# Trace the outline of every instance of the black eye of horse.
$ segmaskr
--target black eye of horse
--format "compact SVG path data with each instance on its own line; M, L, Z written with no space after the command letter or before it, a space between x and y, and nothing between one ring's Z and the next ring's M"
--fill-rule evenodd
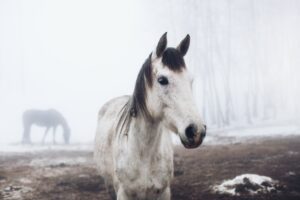
M167 78L163 76L162 76L158 78L158 82L162 85L167 85L169 82Z

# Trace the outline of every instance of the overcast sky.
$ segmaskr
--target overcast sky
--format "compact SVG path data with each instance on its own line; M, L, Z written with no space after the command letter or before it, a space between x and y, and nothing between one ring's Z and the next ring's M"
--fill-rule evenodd
M251 66L253 59L248 53L253 52L260 60L274 64L281 62L296 65L299 61L299 14L300 4L295 0L282 1L278 0L253 1L249 0L224 2L206 0L198 1L164 1L151 0L143 1L137 0L87 1L69 0L31 0L23 1L0 0L0 143L15 142L21 141L22 127L21 117L24 110L32 108L41 109L55 108L63 113L69 122L72 130L72 142L84 142L93 140L96 125L97 113L102 104L114 97L132 93L138 71L146 58L155 47L160 37L164 32L168 31L169 46L176 46L188 32L191 36L191 47L186 57L186 62L193 75L195 70L205 66L199 58L206 57L206 52L215 51L207 46L207 41L211 39L219 45L213 63L219 64L222 52L226 54L228 41L226 29L226 19L227 5L231 5L233 23L231 37L232 43L238 52L231 54L233 66L244 67ZM248 24L249 5L256 3L255 11L258 17L253 22L259 17L259 23L250 25L258 28L256 33L261 36L256 42L269 48L247 50L253 40L247 40ZM35 127L33 131L35 141L41 140L42 130ZM283 59L275 60L280 57L281 47L285 47ZM214 35L207 35L208 31L211 27L215 28ZM207 19L220 24L207 26ZM274 71L275 76L270 76L271 84L275 82L277 75ZM196 33L201 36L195 42ZM270 56L271 60L264 59L266 55ZM282 31L284 27L290 31ZM262 50L268 50L261 54Z
M116 96L132 93L136 75L143 62L155 46L159 38L167 30L156 28L152 33L152 37L149 38L149 27L143 16L143 6L139 0L119 1L93 1L55 0L51 1L41 0L16 1L0 0L0 90L1 94L0 105L1 110L0 117L0 142L17 141L21 138L22 127L21 122L21 115L23 111L29 108L46 109L55 108L61 111L68 119L73 132L73 141L90 141L93 137L95 131L96 117L98 110L104 102ZM41 134L39 129L34 128L34 138L39 139ZM169 40L174 39L175 35L169 34ZM187 33L181 33L182 38Z

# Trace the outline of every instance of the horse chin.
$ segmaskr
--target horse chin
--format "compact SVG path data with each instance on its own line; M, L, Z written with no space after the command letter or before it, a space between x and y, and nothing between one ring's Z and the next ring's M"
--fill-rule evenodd
M193 149L198 147L202 144L203 140L204 139L200 139L196 141L187 141L183 139L180 138L181 142L185 148L189 149Z

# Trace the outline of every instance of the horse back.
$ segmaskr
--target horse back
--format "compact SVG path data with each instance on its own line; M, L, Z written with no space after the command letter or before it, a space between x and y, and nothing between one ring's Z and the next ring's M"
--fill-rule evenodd
M62 123L64 119L62 115L57 111L54 109L44 110L40 110L33 109L29 110L26 110L23 114L23 121L24 125L28 125L35 124L39 126L56 126Z

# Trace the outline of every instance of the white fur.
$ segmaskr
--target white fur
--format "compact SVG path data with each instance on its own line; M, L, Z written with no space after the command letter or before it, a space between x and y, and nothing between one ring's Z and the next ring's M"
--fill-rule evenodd
M98 171L104 179L107 187L113 198L115 192L118 200L138 199L153 200L170 200L170 185L173 174L173 146L171 138L171 131L177 133L183 141L187 139L185 135L185 129L189 124L194 123L203 129L203 125L198 114L192 95L191 81L187 70L183 68L182 72L175 72L166 67L162 66L161 59L152 57L153 80L152 87L147 86L147 95L146 104L149 111L154 120L150 122L140 115L131 118L128 133L118 133L116 129L121 109L131 97L127 96L120 97L112 100L103 106L99 113L98 120L98 126L96 135L95 154L94 154ZM160 75L166 76L169 81L169 85L165 86L160 85L157 80Z

